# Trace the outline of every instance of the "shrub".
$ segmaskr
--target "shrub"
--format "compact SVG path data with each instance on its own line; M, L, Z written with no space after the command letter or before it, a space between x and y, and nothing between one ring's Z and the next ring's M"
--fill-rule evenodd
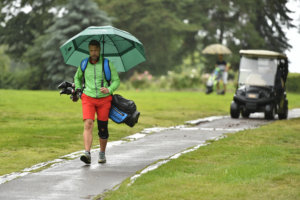
M145 71L142 73L135 72L131 77L129 80L132 85L135 89L145 89L150 87L151 85L152 80L153 82L153 76L147 71Z
M175 73L170 71L168 72L168 76L166 76L165 81L167 81L167 86L169 83L169 88L176 89L176 90L185 89L199 89L202 84L201 76L201 72L196 68L186 68L180 73Z
M288 78L286 84L286 88L288 92L296 92L300 93L300 74L298 73L290 73L288 76Z

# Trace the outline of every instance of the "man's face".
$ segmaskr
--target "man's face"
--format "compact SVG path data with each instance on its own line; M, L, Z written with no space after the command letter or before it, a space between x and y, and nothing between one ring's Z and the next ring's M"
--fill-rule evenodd
M223 55L218 55L219 60L222 61L223 61Z
M100 54L100 47L94 46L95 45L90 45L89 48L89 53L92 60L95 61L99 58Z

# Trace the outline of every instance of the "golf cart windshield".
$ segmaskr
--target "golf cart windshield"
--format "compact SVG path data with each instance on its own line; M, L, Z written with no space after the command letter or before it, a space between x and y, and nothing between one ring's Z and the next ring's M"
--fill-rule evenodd
M248 57L244 56L241 58L240 65L239 85L263 86L274 86L275 77L277 69L277 59L271 58L266 58Z

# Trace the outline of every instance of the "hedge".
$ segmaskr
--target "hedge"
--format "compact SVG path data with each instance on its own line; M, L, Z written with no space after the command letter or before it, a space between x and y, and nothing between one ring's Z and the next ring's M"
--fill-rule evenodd
M288 77L286 84L286 88L288 92L295 92L300 93L300 73L290 73L289 72Z

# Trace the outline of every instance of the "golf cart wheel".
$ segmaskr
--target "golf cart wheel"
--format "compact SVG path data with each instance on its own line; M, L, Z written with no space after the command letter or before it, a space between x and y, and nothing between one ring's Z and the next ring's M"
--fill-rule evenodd
M265 110L264 115L265 115L265 119L271 120L275 118L275 107L271 104L269 104L265 106Z
M231 104L230 108L230 112L231 118L239 118L240 113L239 106L236 102L233 101Z
M282 113L278 113L278 117L280 120L285 119L287 119L288 115L288 100L285 100L284 103L283 108L283 112Z
M242 108L241 114L243 118L249 118L250 113L243 109Z

